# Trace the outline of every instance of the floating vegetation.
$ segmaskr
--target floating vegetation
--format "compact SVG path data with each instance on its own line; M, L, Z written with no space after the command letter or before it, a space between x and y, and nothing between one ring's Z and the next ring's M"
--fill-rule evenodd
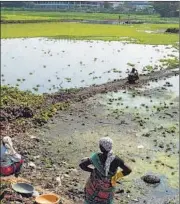
M46 68L46 65L43 65L43 68Z
M17 81L20 82L22 80L18 78Z
M135 64L129 63L128 61L127 65L133 67L135 67Z
M94 58L94 61L97 61L97 58Z
M153 66L149 65L146 66L142 69L145 71L153 71Z
M114 68L111 70L115 73L122 73L122 71L118 70L115 68Z
M30 71L29 75L33 75L32 71L31 73Z
M48 81L49 82L51 82L50 78Z
M169 54L166 56L175 58L176 56L172 54Z
M91 75L95 73L95 71L94 71L90 73L88 74Z
M66 78L64 79L68 82L71 82L71 78Z
M175 133L176 131L179 132L178 128L176 126L172 125L173 126L169 126L166 131L171 133Z
M22 81L23 81L27 80L23 78Z
M179 66L179 61L178 57L174 57L174 58L163 59L159 60L162 64L164 66L166 66L166 68L172 69L180 67Z
M40 87L39 83L38 85L37 83L36 87Z
M161 66L155 65L154 66L154 70L155 70L159 69L157 68Z
M36 92L38 92L39 88L38 90L38 87L33 87L32 89Z

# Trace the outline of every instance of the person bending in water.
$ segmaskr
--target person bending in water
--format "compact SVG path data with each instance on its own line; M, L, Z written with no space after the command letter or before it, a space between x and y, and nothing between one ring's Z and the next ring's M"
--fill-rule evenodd
M134 68L133 67L129 75L128 76L128 82L131 83L135 83L135 80L136 82L139 78L139 75L137 70Z
M123 160L122 160L117 156L113 154L112 147L113 142L111 138L107 137L104 137L100 139L99 143L100 153L95 153L89 158L82 160L79 166L83 170L91 173L91 174L85 186L85 200L84 204L112 204L113 202L114 194L116 183L119 179L130 174L131 173L131 169L126 165L125 165ZM94 167L95 168L90 168L89 165L93 165ZM123 170L121 171L120 169L119 171L119 167Z

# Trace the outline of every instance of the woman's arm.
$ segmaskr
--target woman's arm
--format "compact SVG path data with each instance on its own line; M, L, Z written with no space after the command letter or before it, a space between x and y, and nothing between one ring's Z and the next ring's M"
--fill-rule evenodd
M120 167L122 170L122 174L125 176L129 175L132 171L133 170L129 169L131 168L126 165L127 164L121 163Z
M123 176L127 176L128 175L132 172L131 168L126 165L123 160L122 161L119 157L115 157L117 158L117 164L122 170L122 172Z
M79 166L80 168L85 171L92 173L93 171L93 169L89 167L88 166L92 164L90 159L88 158L84 160L79 164Z

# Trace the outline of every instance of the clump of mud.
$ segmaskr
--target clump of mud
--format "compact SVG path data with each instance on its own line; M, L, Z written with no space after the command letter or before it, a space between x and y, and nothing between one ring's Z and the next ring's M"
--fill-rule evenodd
M160 178L154 175L145 175L147 176L143 176L142 179L143 181L147 183L152 184L160 183Z

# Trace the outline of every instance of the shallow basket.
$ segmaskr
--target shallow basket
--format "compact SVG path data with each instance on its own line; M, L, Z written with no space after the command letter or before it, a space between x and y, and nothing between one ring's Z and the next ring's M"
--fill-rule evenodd
M41 195L37 197L36 196L35 202L38 204L59 204L60 200L60 197L58 195L52 194L43 194L45 195Z

